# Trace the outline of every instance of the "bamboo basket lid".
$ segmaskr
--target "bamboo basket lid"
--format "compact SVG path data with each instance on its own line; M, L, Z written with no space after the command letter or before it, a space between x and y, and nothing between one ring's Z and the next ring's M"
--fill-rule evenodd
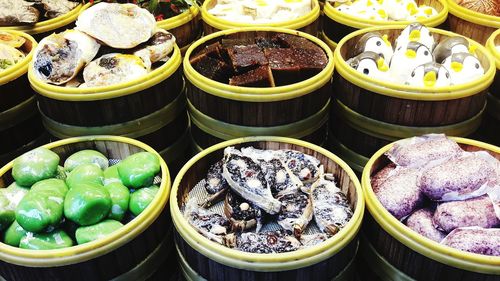
M24 32L15 30L2 30L0 27L0 31L11 33L11 34L24 37L27 41L30 46L27 47L30 48L29 53L22 60L11 67L7 69L0 73L0 86L5 84L11 81L16 79L22 75L24 75L28 70L28 66L32 59L34 51L37 45L37 43L34 38L30 35Z
M200 12L198 5L194 5L189 8L189 9L182 13L176 16L163 20L157 22L157 27L167 30L173 29L189 22L197 17Z
M84 5L82 3L69 12L65 14L52 19L47 20L35 23L36 24L30 25L14 26L0 27L0 30L10 30L21 31L30 34L37 34L49 32L58 29L74 22L77 18L81 12L88 8L92 4L88 3Z
M218 0L205 0L201 8L201 13L203 21L208 24L220 30L224 30L234 28L257 27L279 27L291 29L299 29L308 25L312 23L318 19L320 15L320 6L317 0L312 0L312 4L313 6L310 12L307 14L292 20L285 21L279 22L261 23L259 24L255 23L235 22L222 19L213 15L208 12L209 7L213 7Z
M382 26L367 28L353 32L342 39L338 44L334 54L334 59L337 72L348 81L370 91L383 95L403 99L429 101L437 101L457 99L474 95L488 88L493 81L495 74L495 64L492 55L488 52L484 46L466 37L472 46L476 47L476 53L481 61L485 70L484 74L480 79L457 85L435 88L416 87L374 79L358 72L347 64L346 60L343 56L345 45L349 45L350 41L366 33L374 31L390 33L398 30L402 30L407 26L401 25L395 26ZM446 37L457 36L462 36L452 32L434 28L428 28L433 34Z
M365 19L341 12L336 9L328 2L324 6L324 10L325 16L342 24L353 27L359 29L375 26L390 26L409 25L415 21L399 21L389 20L391 21L375 20ZM446 0L434 0L436 1L431 1L428 5L436 9L438 13L434 16L424 19L417 21L422 24L430 27L434 27L438 26L446 21L448 14L448 5Z
M117 231L101 239L87 243L62 249L41 251L22 249L10 246L6 244L0 243L0 260L14 264L31 267L52 267L73 264L83 262L100 256L110 252L126 244L143 232L147 227L153 223L163 210L170 194L171 182L169 171L166 163L156 151L149 146L141 142L128 138L116 136L86 136L66 139L50 143L42 146L49 149L54 149L62 146L75 145L82 142L96 142L104 145L108 142L110 146L105 149L116 150L124 149L121 153L130 154L129 147L121 148L118 143L122 143L131 145L154 154L160 159L161 175L161 182L159 191L149 206L139 215L134 219L126 224ZM0 175L4 175L12 169L13 161L12 161L0 169Z
M310 93L320 88L330 81L334 68L334 59L331 49L322 41L316 37L306 33L290 29L274 27L244 27L227 30L223 30L203 37L191 45L187 51L183 61L184 73L185 77L195 86L203 91L219 97L232 100L254 102L267 102L287 100L299 97ZM325 52L328 58L328 62L324 69L318 74L306 80L296 83L284 86L264 88L233 86L212 80L198 73L190 63L189 59L194 50L206 43L218 37L243 32L256 32L271 32L292 34L303 37L313 42L322 48Z
M48 84L40 80L33 72L33 61L29 64L28 77L32 87L35 91L44 96L53 99L67 101L91 101L109 99L129 95L149 88L161 82L176 72L182 61L181 51L175 43L173 52L168 61L162 65L147 74L132 80L122 83L102 87L72 88Z
M403 244L413 250L421 254L438 262L461 269L488 274L500 274L500 257L476 254L458 250L438 243L419 234L413 231L390 214L380 202L373 191L371 184L371 176L372 170L376 162L380 158L392 147L394 142L383 147L372 156L364 168L362 176L362 182L363 190L368 210L377 223L389 234ZM458 144L471 146L490 151L500 155L500 147L469 139L452 137Z
M170 210L174 226L183 239L194 249L208 258L231 267L248 270L273 272L289 270L313 265L330 257L337 253L350 243L356 236L361 224L364 210L364 201L360 184L351 168L340 158L322 147L300 140L282 137L266 136L260 136L235 139L223 142L210 147L199 153L187 162L185 166L181 169L174 181L170 199ZM252 142L272 142L289 144L303 147L321 154L334 161L348 176L356 191L357 197L353 203L356 207L352 217L345 227L332 237L316 246L287 253L271 254L265 254L249 253L229 248L211 241L196 231L183 216L178 203L179 189L183 178L191 167L212 153L222 150L227 147Z
M485 26L496 28L500 28L500 17L485 14L470 10L458 4L457 4L456 0L447 0L448 5L450 13L458 17L473 23Z

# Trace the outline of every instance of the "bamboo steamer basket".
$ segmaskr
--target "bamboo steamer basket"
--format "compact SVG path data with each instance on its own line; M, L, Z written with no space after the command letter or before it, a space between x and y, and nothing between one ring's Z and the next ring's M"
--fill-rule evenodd
M48 84L40 80L33 72L31 66L28 75L32 87L37 93L38 104L44 125L50 134L59 139L84 135L104 134L109 135L119 135L138 139L145 142L165 156L168 149L178 151L172 148L173 144L184 145L179 140L186 135L186 131L189 126L189 120L185 110L184 84L180 68L182 58L179 48L175 45L173 53L168 61L148 74L133 80L111 86L83 88L70 88ZM171 164L171 159L166 159Z
M389 26L394 27L402 25L409 25L414 21L385 21L364 19L340 12L333 7L330 2L326 2L324 8L324 16L322 30L325 38L329 41L329 46L334 50L340 40L351 33L360 29L378 26ZM448 15L448 5L446 0L416 0L417 5L425 5L433 7L438 12L435 16L419 21L423 26L445 28L445 22Z
M111 159L122 159L136 152L147 151L160 157L161 175L160 188L157 195L152 202L141 214L117 231L101 239L84 244L62 249L37 251L17 248L0 243L0 276L8 280L111 280L144 280L151 275L158 266L168 256L173 254L172 237L169 212L165 207L170 193L171 181L168 167L157 152L144 143L129 138L114 136L89 136L62 140L44 145L59 155L62 162L74 152L84 149L95 149L106 155ZM7 187L13 180L11 174L13 161L0 169L0 187Z
M85 4L80 4L72 10L65 14L52 19L45 20L31 25L9 26L0 26L0 30L11 30L24 32L31 35L38 41L51 34L52 33L57 33L66 30L66 29L74 27L74 23L81 12L90 6L92 4L89 3Z
M343 276L344 272L349 271L358 246L357 234L361 224L364 210L364 203L357 178L345 162L327 150L307 142L290 138L276 137L250 137L231 140L213 146L196 155L184 166L175 179L170 200L172 218L175 228L176 244L179 250L179 257L182 271L189 271L184 274L187 280L229 280L233 281L244 280L343 280L334 278ZM209 240L197 232L185 219L180 209L186 202L188 193L199 181L203 179L209 166L222 158L224 147L233 146L239 147L248 146L264 149L294 149L317 157L325 167L325 172L333 173L339 186L347 195L354 210L354 215L345 228L326 241L310 248L287 253L273 254L272 255L247 253L225 247ZM348 281L353 277L349 276Z
M194 5L184 12L176 16L157 22L158 27L169 31L175 36L177 45L181 48L181 52L184 54L190 44L196 40L201 36L202 32L201 17L200 12L198 6Z
M234 28L257 27L278 27L297 30L317 36L319 31L320 11L320 5L318 0L312 0L312 8L309 13L298 18L292 20L281 22L262 23L262 24L251 23L235 22L222 19L211 14L207 11L216 5L218 0L205 0L201 8L201 12L203 23L204 34L206 35L220 31Z
M330 129L332 133L328 138L336 138L329 143L339 143L352 152L347 162L355 162L359 170L369 157L381 147L396 140L422 134L433 133L445 133L452 136L468 136L475 132L480 125L482 116L486 108L486 98L489 86L493 81L495 70L495 65L492 57L486 49L475 41L469 40L471 44L477 47L476 53L485 69L484 76L474 81L464 84L432 89L402 85L376 80L354 70L345 62L351 55L353 47L359 37L368 32L376 31L388 35L390 40L396 37L405 26L374 27L354 32L342 39L336 49L334 59L337 68L333 76L336 100L332 102L330 117ZM456 34L438 29L430 28L436 39L457 35ZM330 145L331 149L340 154L349 154L337 145Z
M10 30L4 30L10 33L25 38L27 42L23 46L24 50L28 52L25 58L10 68L0 73L0 139L2 139L2 144L0 147L0 165L4 165L12 159L33 147L40 145L46 138L39 114L37 112L34 92L29 86L27 78L28 65L32 58L34 50L37 44L33 37L23 32Z
M256 135L275 135L307 139L319 144L324 143L326 136L326 123L328 118L327 114L331 92L331 77L333 70L333 55L328 46L317 38L306 33L287 29L271 27L252 27L246 28L227 30L208 35L197 41L189 48L184 59L184 74L187 80L188 88L187 94L188 102L188 108L193 123L192 132L198 145L205 148L220 141L240 137ZM318 74L301 82L279 87L269 88L237 87L215 81L205 77L198 73L189 62L190 56L198 50L222 37L227 38L253 38L257 36L269 36L275 33L284 33L293 34L304 37L320 46L326 53L329 61L325 68Z
M363 227L363 231L367 240L366 245L373 248L359 250L365 258L375 253L392 267L392 271L386 268L382 271L395 273L418 280L472 280L476 281L489 280L498 280L500 273L500 257L488 256L470 253L445 246L422 236L411 230L389 213L378 200L371 187L370 177L390 162L384 154L394 145L389 144L378 151L371 157L363 172L362 184L368 212ZM483 142L462 138L453 138L465 151L473 151L484 150L500 160L500 148ZM404 278L392 278L388 280L411 280ZM371 259L366 261L372 265Z
M447 0L449 8L449 14L448 21L450 30L457 33L468 37L484 45L488 39L488 37L500 27L500 17L479 13L458 5L456 0Z

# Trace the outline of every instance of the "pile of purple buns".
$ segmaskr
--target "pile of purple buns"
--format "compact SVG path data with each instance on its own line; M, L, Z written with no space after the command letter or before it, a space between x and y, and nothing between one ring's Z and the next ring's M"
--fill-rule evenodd
M392 162L370 178L373 190L382 205L396 218L404 223L412 230L439 243L461 250L485 255L500 256L500 228L494 228L500 226L500 161L487 151L465 151L454 141L441 134L431 134L399 141L385 154Z

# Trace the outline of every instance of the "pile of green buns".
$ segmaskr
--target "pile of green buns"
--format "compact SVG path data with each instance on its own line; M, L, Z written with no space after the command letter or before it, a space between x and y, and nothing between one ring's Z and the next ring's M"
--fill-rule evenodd
M3 242L9 245L26 249L39 250L59 249L85 243L99 239L115 231L139 214L151 203L160 187L153 185L155 176L160 172L160 163L157 156L148 152L141 152L131 155L114 165L109 166L109 160L100 152L93 150L82 150L73 154L64 161L64 167L59 166L61 158L51 150L41 147L23 154L13 161L12 176L15 181L6 188L0 188L0 230L3 234Z

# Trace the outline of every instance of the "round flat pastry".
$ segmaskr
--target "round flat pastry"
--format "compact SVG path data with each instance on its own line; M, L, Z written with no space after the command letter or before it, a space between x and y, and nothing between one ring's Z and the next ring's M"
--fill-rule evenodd
M121 49L129 49L149 40L153 34L156 26L156 22L154 16L145 9L143 9L134 4L127 4L109 3L101 2L91 7L80 14L76 23L76 29L82 31L99 40L111 47Z
M62 33L55 33L41 40L35 51L33 58L33 65L35 74L43 81L51 84L60 85L72 80L84 66L88 64L96 55L100 46L96 40L82 32L75 30L67 30Z
M9 68L16 64L19 61L25 57L24 54L15 48L11 46L4 44L0 43L0 72Z
M138 56L127 54L112 53L104 55L90 63L83 71L83 76L86 87L97 87L111 85L129 81L137 78L148 73L149 69Z
M24 37L13 34L8 32L0 31L0 44L3 44L8 45L15 48L19 48L23 46L26 41L26 40Z

